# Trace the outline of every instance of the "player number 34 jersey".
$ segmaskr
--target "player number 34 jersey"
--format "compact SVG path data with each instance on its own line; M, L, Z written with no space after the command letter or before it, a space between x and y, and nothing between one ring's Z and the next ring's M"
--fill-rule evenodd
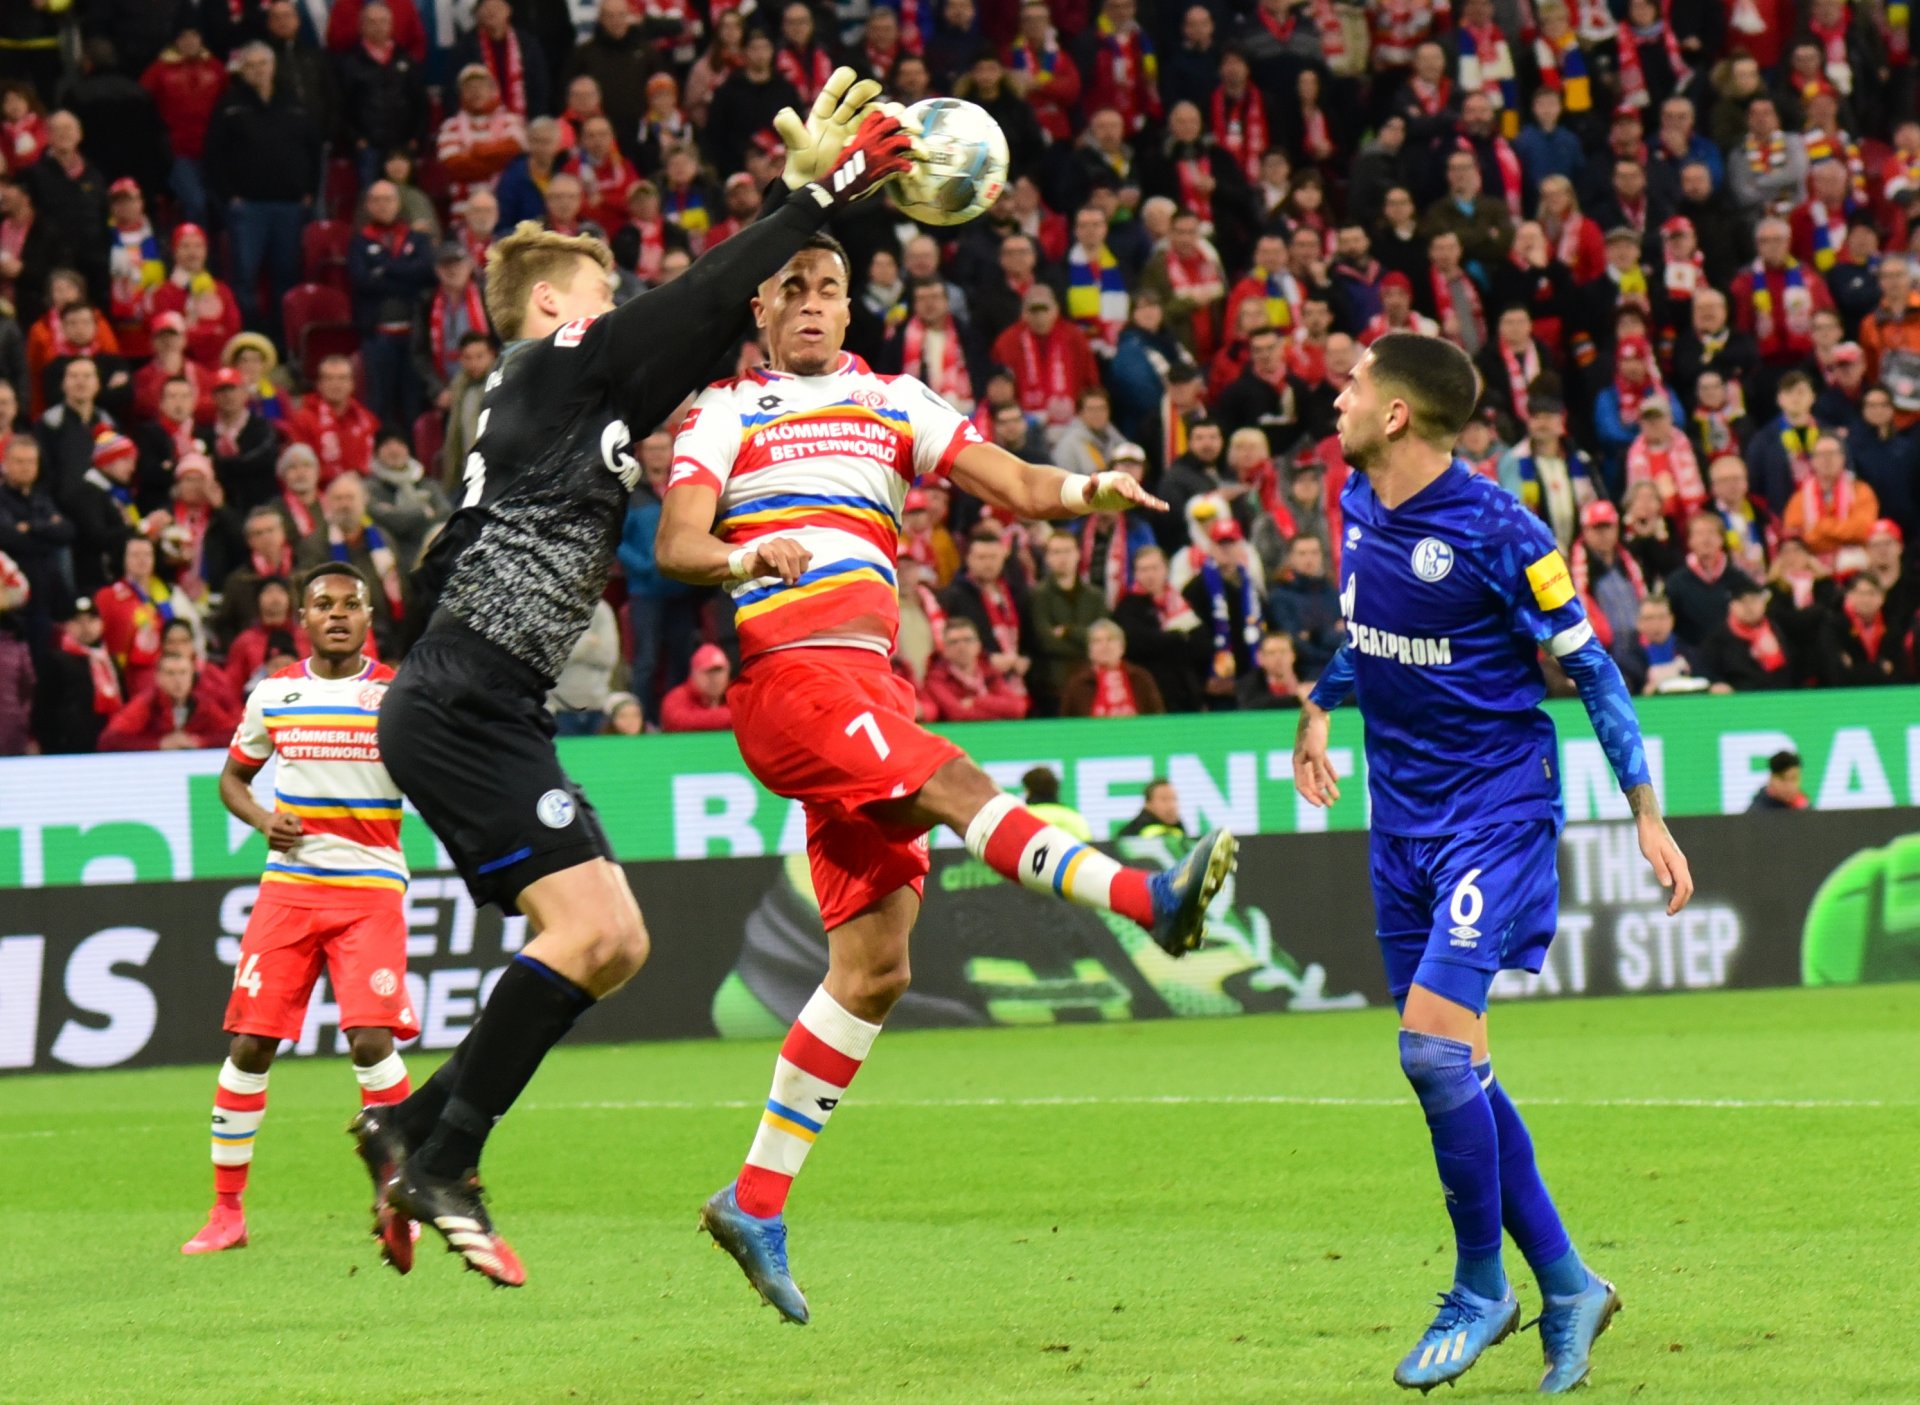
M802 378L763 369L710 387L699 397L679 431L668 491L697 481L719 493L717 533L733 547L776 535L795 540L812 554L807 572L791 587L771 577L732 586L742 656L809 643L854 644L890 653L899 622L895 570L905 492L917 477L943 477L965 446L984 442L970 421L912 376L878 376L859 358L844 353L835 372Z
M359 673L343 680L312 676L303 662L262 680L252 691L229 753L243 764L260 765L277 752L273 809L300 816L303 837L289 852L270 854L262 882L289 885L282 892L339 888L405 891L409 875L399 842L403 795L382 762L376 728L380 706L394 673L388 666L372 661Z

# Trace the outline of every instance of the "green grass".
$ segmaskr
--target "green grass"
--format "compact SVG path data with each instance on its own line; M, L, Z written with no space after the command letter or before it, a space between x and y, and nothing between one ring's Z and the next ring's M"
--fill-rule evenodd
M494 1292L429 1242L409 1280L381 1268L365 1229L366 1186L341 1129L357 1097L344 1061L289 1062L276 1070L248 1205L253 1247L208 1260L177 1255L211 1198L204 1137L212 1068L0 1080L0 1402L740 1402L1383 1401L1403 1398L1388 1378L1452 1267L1449 1238L1421 1119L1399 1076L1390 1015L1375 1013L889 1036L813 1154L791 1206L796 1264L816 1317L806 1330L782 1326L693 1228L699 1202L737 1167L769 1075L770 1045L586 1047L557 1054L492 1142L487 1165L501 1223L530 1268L528 1288ZM1591 1263L1619 1283L1627 1309L1598 1349L1593 1401L1912 1401L1916 1393L1905 1285L1912 1276L1920 987L1503 1006L1495 1017L1497 1067L1528 1111L1549 1178ZM1529 1332L1489 1354L1451 1398L1517 1398L1538 1380L1538 1339ZM1680 1105L1714 1099L1806 1100L1807 1106ZM1538 1304L1523 1263L1509 1255L1528 1317Z

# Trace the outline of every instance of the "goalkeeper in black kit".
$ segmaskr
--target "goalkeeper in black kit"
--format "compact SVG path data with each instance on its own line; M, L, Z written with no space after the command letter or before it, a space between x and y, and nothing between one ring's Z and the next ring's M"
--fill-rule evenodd
M613 308L610 252L600 240L562 236L526 222L489 251L486 310L507 348L487 383L461 505L422 564L415 582L424 629L380 707L379 737L391 774L450 852L476 900L526 914L531 939L507 967L473 1029L447 1062L403 1103L365 1110L351 1128L375 1186L375 1233L389 1262L403 1274L412 1267L412 1222L433 1226L468 1266L501 1286L524 1283L524 1266L490 1221L476 1170L486 1138L579 1015L631 979L649 953L643 917L590 804L560 768L544 700L606 587L638 465L628 449L706 381L711 366L745 332L753 293L842 208L909 169L911 138L876 102L880 87L842 68L828 81L805 124L789 109L775 120L789 155L768 213L671 283Z

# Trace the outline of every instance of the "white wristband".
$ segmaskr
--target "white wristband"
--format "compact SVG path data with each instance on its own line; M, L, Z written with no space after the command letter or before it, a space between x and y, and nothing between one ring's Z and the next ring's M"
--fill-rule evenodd
M1061 499L1063 506L1076 515L1085 515L1090 511L1089 500L1095 485L1093 477L1068 472L1061 485Z
M731 552L727 559L727 567L730 578L737 580L744 580L749 578L746 566L747 560L754 552L754 547L742 547Z

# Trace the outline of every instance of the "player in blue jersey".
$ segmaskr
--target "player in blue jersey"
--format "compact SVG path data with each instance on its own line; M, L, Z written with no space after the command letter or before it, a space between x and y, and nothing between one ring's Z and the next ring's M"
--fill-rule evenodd
M1465 353L1436 337L1393 333L1375 341L1336 402L1341 450L1356 469L1342 495L1345 538L1339 585L1348 638L1302 707L1294 754L1295 786L1309 802L1324 806L1339 796L1327 749L1330 711L1353 693L1363 715L1371 808L1372 886L1389 987L1401 1009L1400 1062L1425 1112L1457 1244L1456 1277L1431 1325L1394 1372L1399 1385L1426 1390L1462 1375L1484 1350L1516 1330L1520 1309L1501 1262L1503 1224L1533 1269L1542 1290L1543 1393L1569 1391L1588 1376L1591 1345L1620 1306L1616 1290L1582 1263L1542 1182L1525 1122L1492 1074L1486 1020L1489 988L1500 969L1539 970L1558 923L1557 837L1564 818L1555 730L1540 705L1546 693L1538 653L1544 647L1574 681L1638 825L1641 848L1678 912L1693 893L1687 863L1660 816L1632 703L1613 661L1595 638L1550 531L1505 490L1452 459L1451 447L1477 401L1477 376Z

